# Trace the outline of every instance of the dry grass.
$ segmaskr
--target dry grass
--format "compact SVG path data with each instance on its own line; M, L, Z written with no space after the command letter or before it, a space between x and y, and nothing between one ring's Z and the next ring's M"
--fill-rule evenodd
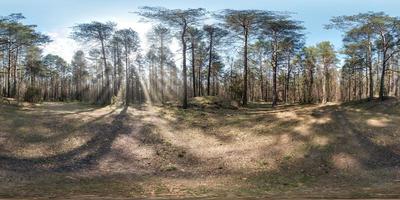
M96 107L74 103L45 103L40 105L26 105L19 107L8 105L0 105L0 187L0 197L20 196L25 197L43 196L50 197L92 195L118 197L182 197L227 196L234 197L247 196L324 197L398 197L400 174L399 126L400 114L387 107L396 107L397 103L383 104L379 110L371 104L310 106L298 105L272 108L267 104L252 104L248 107L232 110L205 106L184 110L172 106L160 107L155 106L129 107Z

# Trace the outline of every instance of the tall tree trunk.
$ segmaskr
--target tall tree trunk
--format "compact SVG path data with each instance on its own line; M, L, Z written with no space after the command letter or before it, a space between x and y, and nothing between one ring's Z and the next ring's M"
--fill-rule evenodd
M312 103L313 98L312 97L313 89L314 81L314 77L313 72L314 72L312 68L314 67L312 66L310 66L311 70L310 68L310 79L308 91L308 99L307 103Z
M400 75L398 72L396 76L395 87L394 85L395 89L395 92L394 93L397 98L399 95L399 84L400 76L398 75ZM398 70L400 67L398 66L397 67Z
M245 28L244 33L244 55L243 53L244 61L244 76L243 90L242 101L242 105L245 106L247 105L247 89L248 83L247 79L248 71L248 30L249 29Z
M101 96L105 98L106 99L102 99L102 103L105 104L109 104L110 102L110 84L109 75L109 71L107 63L105 50L104 39L101 38L100 40L101 42L101 46L102 56L104 67L104 73L106 77L106 81L105 86L102 91L106 93Z
M160 40L161 45L160 43L160 49L161 47L160 52L161 56L160 63L161 82L161 102L163 105L165 101L164 94L164 90L165 86L164 81L164 42L162 37Z
M327 103L328 99L327 95L328 91L328 64L324 62L323 76L322 85L323 92L322 97L323 95L322 99L323 97L322 103L325 104Z
M290 54L288 54L287 61L288 61L287 65L288 69L286 77L285 90L285 103L289 102L288 101L289 93L288 95L289 91L289 85L290 79L291 69L292 71L291 67L290 58Z
M368 37L369 42L368 43L368 62L369 78L369 101L371 101L373 99L374 95L374 85L373 78L372 61L372 45L370 39L370 37Z
M11 95L11 79L10 81L11 77L11 51L9 48L8 55L8 60L7 75L7 97L9 97L10 99Z
M196 75L195 70L195 41L193 37L191 37L191 53L192 61L191 59L192 69L192 76L193 92L193 97L196 97L196 80L195 73Z
M187 30L187 26L186 21L185 23L182 30L181 36L182 50L182 54L183 80L183 109L185 109L188 107L187 96L187 74L186 57L186 53L187 45L185 39L186 32Z
M383 53L382 66L382 70L381 74L380 85L379 98L382 102L384 100L385 90L385 80L386 64L387 64L386 59L386 50L384 50Z
M125 46L125 75L126 80L125 97L125 105L128 106L129 104L129 70L128 72L129 65L128 48L129 47ZM126 43L125 45L127 45Z
M13 66L14 70L13 75L13 83L12 96L14 97L16 96L17 88L17 69L18 59L19 49L17 46L16 50Z
M380 34L382 42L382 68L380 84L379 98L382 102L384 100L385 92L385 77L387 61L387 56L388 46L385 35L382 31Z
M113 79L113 95L116 96L117 96L118 91L117 82L117 73L118 57L117 53L118 51L118 44L115 48L114 46L114 62Z
M212 61L212 57L213 41L213 33L211 33L210 36L209 57L208 67L207 84L207 94L209 97L210 93L210 79L211 73Z
M264 98L264 85L263 72L262 57L262 56L263 55L259 54L260 72L260 86L261 92L260 90L261 96L261 100L265 99Z
M273 74L273 94L272 105L273 107L277 105L278 96L277 91L277 69L278 65L277 54L277 45L275 41L274 45L273 56Z
M201 76L202 76L201 72L202 66L203 65L199 64L198 69L198 96L202 96L202 92L203 94L202 89L203 91L202 86L203 86L202 84L202 80Z

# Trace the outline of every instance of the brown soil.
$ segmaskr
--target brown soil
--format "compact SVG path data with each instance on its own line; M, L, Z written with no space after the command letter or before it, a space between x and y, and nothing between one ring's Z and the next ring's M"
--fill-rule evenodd
M273 109L267 104L253 104L246 108L235 109L195 108L184 110L174 107L143 106L139 107L97 107L73 103L46 103L39 105L26 105L18 107L6 104L0 106L0 198L18 197L22 198L45 197L90 199L103 197L156 198L189 198L216 197L239 198L243 197L350 198L400 198L400 110L397 103L388 103L377 106L363 103L345 105L331 104L321 106L311 105L307 106L301 105L282 106Z

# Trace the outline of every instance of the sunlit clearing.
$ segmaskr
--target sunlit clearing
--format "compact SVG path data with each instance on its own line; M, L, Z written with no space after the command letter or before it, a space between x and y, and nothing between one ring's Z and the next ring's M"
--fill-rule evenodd
M391 120L388 119L384 117L378 117L380 118L375 118L369 119L367 120L367 124L374 127L384 127L388 125Z
M145 101L150 107L152 104L152 100L149 94L149 90L147 84L140 75L139 77L139 82L143 90L143 92L145 97Z

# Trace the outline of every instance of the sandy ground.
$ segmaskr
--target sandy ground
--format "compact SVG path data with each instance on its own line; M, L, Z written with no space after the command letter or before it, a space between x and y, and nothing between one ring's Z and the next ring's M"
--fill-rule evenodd
M12 105L0 105L0 198L29 197L65 197L90 199L104 197L154 198L223 197L231 198L250 197L357 198L400 198L400 106L394 99L385 104L371 103L351 104L347 105L331 104L322 106L312 105L281 106L273 109L267 104L256 104L236 110L222 109L193 108L186 110L165 106L97 107L74 103L49 103L16 107Z

